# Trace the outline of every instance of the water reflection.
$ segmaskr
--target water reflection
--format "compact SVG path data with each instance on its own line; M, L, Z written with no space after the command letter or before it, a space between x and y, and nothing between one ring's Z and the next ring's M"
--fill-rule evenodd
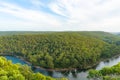
M76 70L72 70L71 72L73 77L76 78L77 78L77 74Z
M49 75L48 71L38 68L32 67L32 70L35 72L39 72L45 75Z
M63 72L59 72L63 74L61 75L68 76L69 72L70 71L61 71Z
M48 71L48 75L50 76L53 76L53 71Z

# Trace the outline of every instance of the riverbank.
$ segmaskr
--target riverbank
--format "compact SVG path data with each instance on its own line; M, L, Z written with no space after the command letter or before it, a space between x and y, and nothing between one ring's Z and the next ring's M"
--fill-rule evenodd
M39 72L45 75L54 77L55 78L67 77L69 80L90 80L88 79L87 78L87 77L89 69L87 70L81 70L77 69L79 70L76 69L72 71L62 71L64 72L60 71L53 71L51 72L50 70L50 72L46 70L45 71L40 69L34 69L31 67L34 72ZM102 61L94 68L91 69L98 69L99 67L99 70L106 66L110 66L110 67L118 63L119 61L120 63L120 55L119 57L115 56L114 57L108 60L109 61L105 60L107 61ZM21 63L23 62L19 59L21 58L18 58L10 56L5 56L6 58L9 57L8 61L9 60L13 60L11 61Z
M58 69L47 69L43 68L44 70L51 71L65 71L78 70L83 71L88 70L92 68L95 68L101 61L105 62L103 61L108 61L109 59L119 57L120 55L120 54L116 55L115 55L112 57L107 58L99 60L97 63L93 64L91 65L93 66L87 66L87 67L82 69L78 68L70 68ZM41 69L43 67L36 66L36 67Z
M30 65L31 65L31 66L32 68L44 70L49 71L60 71L60 72L64 71L68 71L77 70L75 69L80 70L81 70L81 71L90 69L94 67L99 64L100 61L92 66L88 66L88 67L83 69L77 68L65 68L61 69L57 68L53 69L47 69L36 65L32 65L33 64L28 61L26 61L28 60L20 56L13 56L16 57L22 60L26 63Z
M33 64L28 61L26 61L28 60L20 56L14 55L10 54L12 55L8 54L0 54L0 56L12 56L18 58L23 61L30 66L31 66L31 68L35 69L39 69L49 71L68 71L77 70L81 70L81 71L90 69L95 67L102 61L106 61L110 59L110 58L103 59L94 64L91 65L93 66L88 66L88 67L83 69L77 68L70 68L58 69L60 68L52 69L47 69L39 66L33 65L31 65ZM118 55L116 55L111 58L119 57L120 55L120 54Z
M31 68L35 69L39 69L49 71L71 71L77 69L82 70L86 70L90 68L93 68L89 66L89 67L85 69L74 68L70 68L58 69L60 68L52 69L47 69L36 65L32 65L32 63L31 63L26 59L20 56L15 55L11 54L6 54L8 53L2 54L4 53L0 54L0 56L10 56L18 58L23 61L30 66L31 66Z

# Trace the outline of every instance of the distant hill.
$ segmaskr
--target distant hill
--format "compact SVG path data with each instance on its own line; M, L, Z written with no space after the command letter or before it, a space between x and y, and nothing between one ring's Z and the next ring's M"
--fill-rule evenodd
M49 33L51 31L0 31L0 36L10 35L14 35L25 34L38 34Z
M120 36L120 32L116 32L118 33L113 33L116 35Z
M120 40L120 37L117 35L111 33L99 31L91 31L87 32L89 31L83 31L85 32L81 32L79 33L87 36L89 36L99 39L104 40L106 42L110 43L114 43Z

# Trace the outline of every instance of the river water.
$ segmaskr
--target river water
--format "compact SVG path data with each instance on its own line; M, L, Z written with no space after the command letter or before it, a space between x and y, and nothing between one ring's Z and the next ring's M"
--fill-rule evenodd
M84 71L76 70L68 71L60 72L54 71L50 72L45 70L34 68L31 69L35 72L39 72L45 75L46 75L54 77L65 77L69 79L70 80L89 80L87 79L88 71L89 70ZM94 68L97 70L99 70L106 66L111 66L115 65L120 62L120 55L119 57L115 57L110 59L106 61L102 61ZM24 65L24 64L28 64L22 60L21 60L18 58L10 56L5 56L8 60L12 60L13 63L20 63Z

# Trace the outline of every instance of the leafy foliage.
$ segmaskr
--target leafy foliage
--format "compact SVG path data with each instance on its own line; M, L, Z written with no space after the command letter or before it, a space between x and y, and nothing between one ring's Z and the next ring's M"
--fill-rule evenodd
M91 78L97 80L95 79L104 80L120 80L120 63L118 63L118 64L111 67L104 67L103 69L99 70L90 70L89 73L88 78Z
M0 80L68 80L66 78L62 78L56 79L58 78L52 78L48 76L45 76L39 73L33 73L31 69L29 69L31 68L26 65L14 64L13 65L11 61L7 61L6 58L2 57L0 57Z

